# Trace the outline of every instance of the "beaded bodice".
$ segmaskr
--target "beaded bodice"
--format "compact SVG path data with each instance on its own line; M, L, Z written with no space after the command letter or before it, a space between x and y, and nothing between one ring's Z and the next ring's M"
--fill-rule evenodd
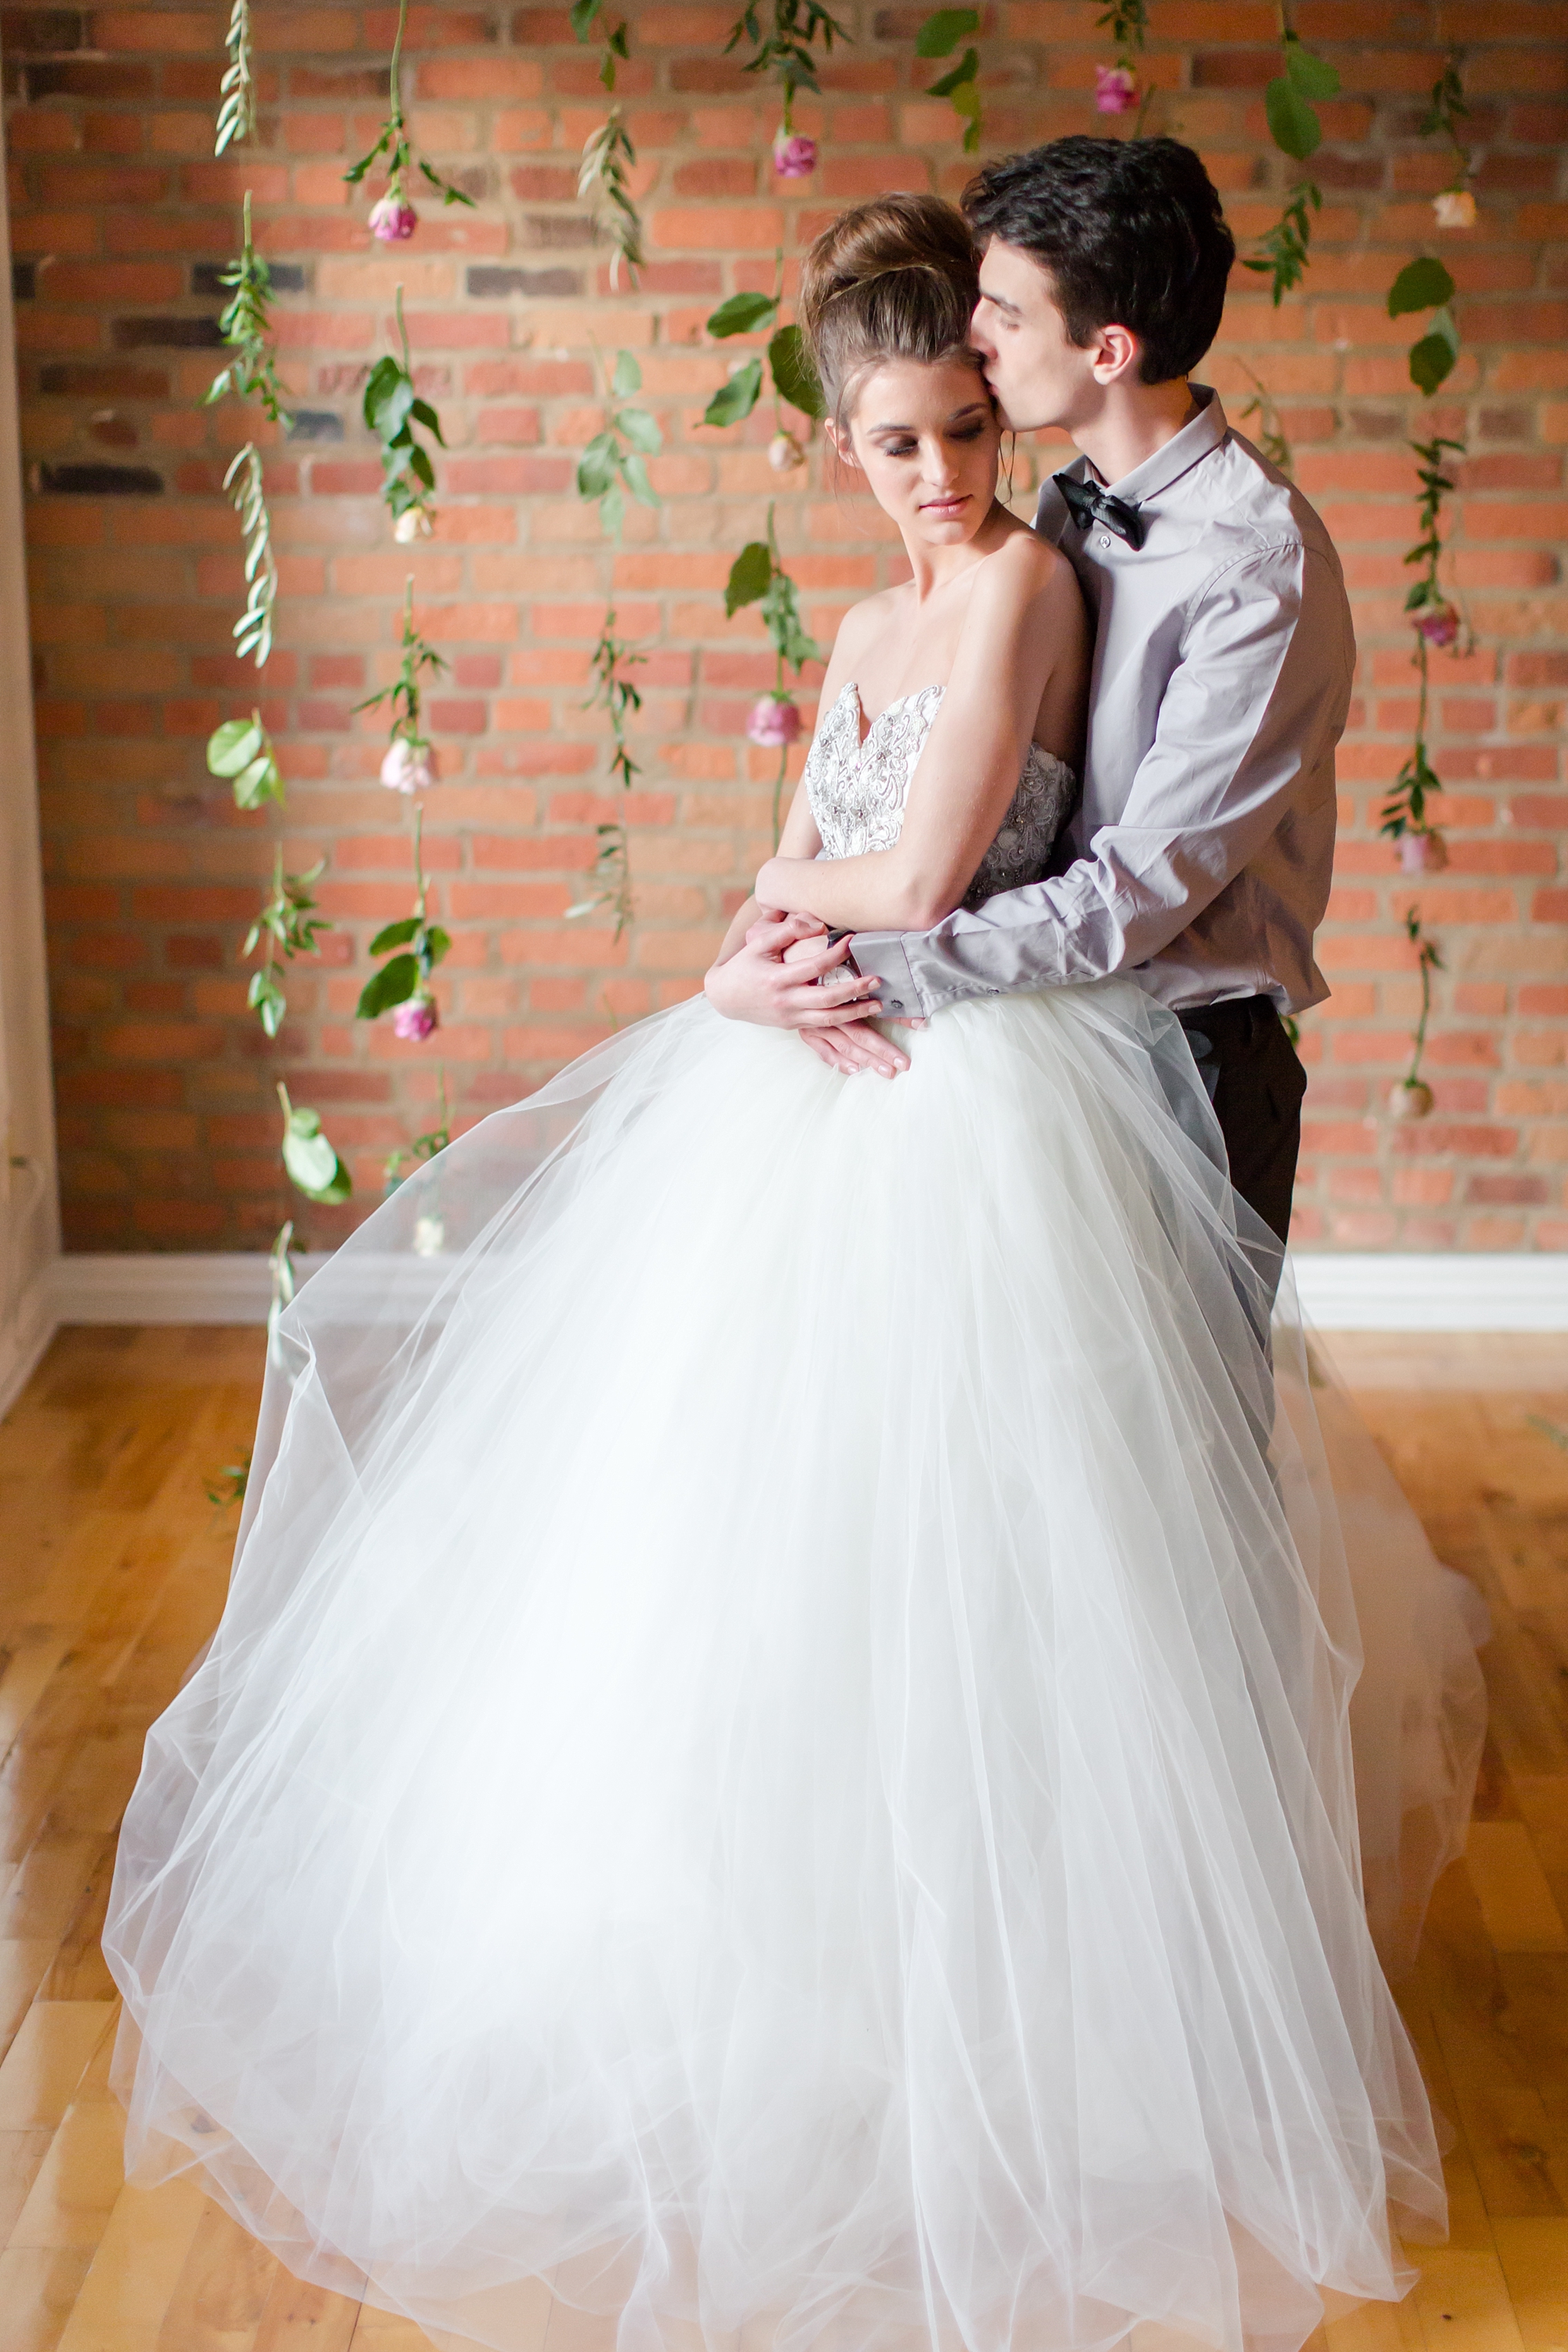
M862 711L857 681L847 679L831 708L820 718L804 770L810 803L826 855L838 857L889 849L900 836L909 784L945 687L926 686L890 703L873 719L862 742L859 732ZM1074 803L1078 781L1066 763L1029 743L1016 793L964 898L966 907L1044 877L1053 845Z

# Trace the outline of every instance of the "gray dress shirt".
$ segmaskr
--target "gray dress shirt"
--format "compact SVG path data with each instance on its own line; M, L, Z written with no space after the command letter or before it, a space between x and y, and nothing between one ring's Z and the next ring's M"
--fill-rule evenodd
M1329 992L1310 950L1329 895L1336 815L1334 750L1346 720L1356 649L1339 560L1321 521L1292 484L1230 428L1213 389L1194 385L1201 414L1110 490L1139 505L1147 533L1138 551L1095 522L1080 533L1052 480L1041 489L1035 526L1071 560L1096 625L1083 796L1044 878L957 912L926 933L856 932L852 952L861 971L880 975L887 1012L929 1015L969 995L1032 991L1126 972L1173 1010L1267 992L1284 1012L1320 1003ZM1067 471L1094 482L1081 456Z

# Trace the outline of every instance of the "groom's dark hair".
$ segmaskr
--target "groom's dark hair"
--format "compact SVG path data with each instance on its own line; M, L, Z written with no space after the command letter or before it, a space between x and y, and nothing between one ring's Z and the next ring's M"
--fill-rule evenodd
M995 239L1026 251L1049 273L1070 341L1081 347L1103 325L1121 324L1141 342L1140 380L1152 384L1186 374L1203 358L1218 330L1236 243L1223 217L1220 198L1196 152L1171 138L1119 140L1071 135L990 164L965 188L962 206L978 245Z

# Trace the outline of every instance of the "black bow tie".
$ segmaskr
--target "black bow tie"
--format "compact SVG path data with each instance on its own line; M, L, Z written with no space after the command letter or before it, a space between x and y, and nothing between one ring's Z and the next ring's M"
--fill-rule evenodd
M1138 551L1143 542L1145 525L1137 504L1116 498L1093 484L1079 481L1064 472L1052 476L1079 530L1087 531L1096 522Z

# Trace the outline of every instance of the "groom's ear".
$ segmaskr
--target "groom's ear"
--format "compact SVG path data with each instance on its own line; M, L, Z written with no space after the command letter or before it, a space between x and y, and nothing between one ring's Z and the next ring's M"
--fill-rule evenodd
M1096 381L1105 387L1117 383L1137 383L1142 354L1142 341L1136 334L1119 323L1110 322L1095 331L1089 347L1090 363Z

